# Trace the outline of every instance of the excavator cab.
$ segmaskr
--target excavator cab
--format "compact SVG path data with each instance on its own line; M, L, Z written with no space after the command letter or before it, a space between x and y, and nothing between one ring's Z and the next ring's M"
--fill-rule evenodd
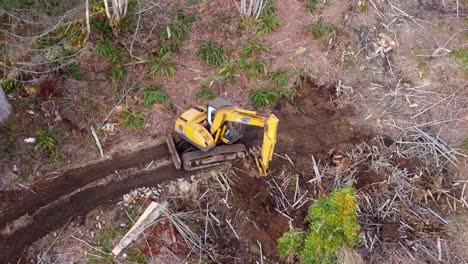
M171 155L175 165L178 169L183 166L185 170L194 170L218 165L227 161L245 157L247 154L247 148L242 144L235 144L243 135L246 125L255 126L264 128L264 135L262 148L258 152L255 162L261 175L265 177L270 160L272 159L274 147L276 143L276 135L278 120L275 115L271 114L267 116L259 114L254 111L239 109L231 103L223 98L219 97L208 102L207 107L194 107L182 113L175 123L175 129L177 136L168 135L167 142ZM199 150L189 151L175 147L180 143L189 142L189 145L196 147Z
M222 135L221 139L224 143L228 144L232 144L239 140L243 135L245 129L245 125L237 123L230 122L226 122L223 129L224 133ZM218 110L221 109L234 109L235 106L231 103L223 98L218 97L208 102L207 107L207 129L210 130L214 119Z

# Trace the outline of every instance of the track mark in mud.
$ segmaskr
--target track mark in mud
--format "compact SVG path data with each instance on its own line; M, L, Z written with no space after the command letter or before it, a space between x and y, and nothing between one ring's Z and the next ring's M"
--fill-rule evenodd
M47 234L51 231L62 226L68 222L70 218L85 214L99 205L110 202L115 199L119 198L133 189L143 186L154 187L165 181L172 180L190 175L184 171L175 169L172 164L152 170L145 171L131 175L121 181L117 180L110 183L104 187L99 185L91 188L88 188L70 196L62 202L52 204L44 208L40 209L31 216L30 224L19 228L12 235L1 235L0 238L0 263L16 263L21 258L24 248Z
M5 227L7 223L25 214L30 214L40 207L42 207L64 195L68 194L92 182L107 176L115 171L145 165L151 161L160 159L168 156L168 150L165 141L160 140L152 146L135 152L128 153L81 167L72 169L46 178L29 187L34 193L28 190L0 192L0 201L1 205L0 218L0 228Z

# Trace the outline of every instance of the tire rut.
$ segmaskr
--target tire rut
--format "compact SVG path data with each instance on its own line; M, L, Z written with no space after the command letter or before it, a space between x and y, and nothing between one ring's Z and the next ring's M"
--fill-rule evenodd
M2 210L0 216L0 229L5 227L7 223L25 214L32 214L36 209L47 205L62 196L70 193L90 183L105 177L117 170L127 169L140 166L149 162L169 156L168 150L164 141L162 143L134 152L114 157L92 164L82 167L71 169L40 181L29 187L31 191L27 190L0 192L0 199L2 206Z
M121 181L114 181L104 186L97 185L74 194L63 201L58 203L52 204L48 207L42 208L33 214L30 224L15 231L14 233L7 236L0 236L0 248L2 249L0 255L0 263L24 263L27 261L22 258L26 247L49 233L51 231L64 225L72 218L77 216L84 215L98 206L109 202L120 197L133 189L144 186L147 187L154 187L163 182L191 175L183 170L176 170L172 164L147 171L137 173L129 176Z

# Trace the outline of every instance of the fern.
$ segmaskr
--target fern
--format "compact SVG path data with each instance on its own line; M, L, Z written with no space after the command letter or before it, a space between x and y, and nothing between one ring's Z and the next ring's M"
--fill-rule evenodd
M162 29L162 34L167 37L167 41L171 47L171 51L178 51L183 47L185 39L188 33L191 32L190 24L198 20L200 18L196 15L187 14L180 10L179 9L172 17L167 26Z
M73 64L68 65L68 72L72 78L73 78L76 80L81 81L85 79L84 73L83 72L79 66L77 64L73 63Z
M220 74L222 78L230 80L234 80L236 76L235 74L238 62L239 61L233 60L232 60L227 63L224 64L221 68L218 73Z
M124 109L122 112L122 117L119 123L124 127L131 128L139 128L143 127L144 122L144 118L142 114L128 109Z
M150 68L149 74L150 76L154 76L158 74L164 75L168 78L169 78L173 77L176 73L177 71L175 65L172 60L171 57L171 52L167 52L165 53L159 53L157 58L151 63Z
M207 101L211 100L216 98L216 96L210 89L206 87L202 87L202 88L197 94L197 98L206 100Z
M280 69L273 71L269 72L267 77L279 87L285 87L288 83L290 74L288 70L286 69Z
M127 73L125 69L122 66L118 65L114 65L111 70L110 77L111 81L114 83L115 83L122 80L126 77Z
M112 42L105 40L101 40L96 49L97 53L109 59L113 62L117 61L118 57L118 50Z
M249 62L243 59L240 63L240 69L245 72L248 77L250 78L257 77L261 75L264 75L266 71L266 67L264 63L256 59L254 59Z
M252 105L255 107L268 106L273 104L276 103L279 98L279 92L274 90L268 89L262 88L264 89L255 89L252 91L251 98Z
M40 129L42 130L37 130L36 133L37 140L34 147L37 150L43 150L52 151L56 148L57 142L52 136L49 131L44 130Z
M161 86L159 85L153 85L155 86L151 86L147 87L143 93L143 102L145 106L150 106L156 104L161 104L165 102L169 99L168 95L161 90Z
M273 5L271 1L269 1L264 8L258 20L257 29L257 33L261 35L265 35L274 31L278 29L280 25L280 22L277 14L277 10L275 6Z
M240 52L242 57L245 58L251 57L253 55L257 55L262 54L268 51L268 46L265 44L253 39L249 39L247 43L243 45Z
M20 87L20 83L18 82L14 79L10 79L8 80L7 80L3 83L2 83L0 87L2 87L5 93L8 94L12 93Z
M326 28L326 24L321 20L320 20L316 23L312 24L308 26L309 30L313 32L311 33L318 39L325 35Z
M209 42L203 44L200 48L197 55L199 59L200 59L206 63L206 64L214 66L218 66L222 64L223 63L225 59L224 50L221 46L213 41L209 41Z

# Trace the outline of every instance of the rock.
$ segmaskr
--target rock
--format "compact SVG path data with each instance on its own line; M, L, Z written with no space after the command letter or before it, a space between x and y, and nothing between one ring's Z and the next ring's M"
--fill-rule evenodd
M249 252L256 255L260 255L260 250L258 246L256 245L251 245L250 247L249 245L248 252Z
M171 194L175 194L177 190L176 191L176 187L175 185L171 183L168 187L168 192Z
M186 193L190 191L191 187L191 185L188 181L184 180L183 180L181 181L180 181L178 185L180 190L182 193Z

